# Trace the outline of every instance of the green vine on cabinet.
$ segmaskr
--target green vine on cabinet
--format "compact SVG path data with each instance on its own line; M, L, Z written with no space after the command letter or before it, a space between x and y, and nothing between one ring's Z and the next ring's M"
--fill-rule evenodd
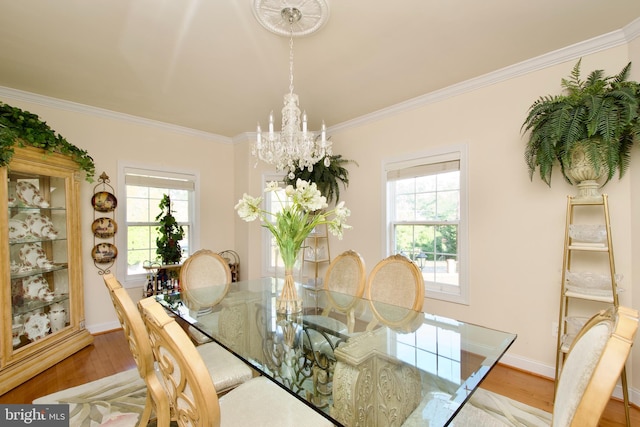
M36 115L4 103L0 101L0 167L8 165L13 157L15 146L21 147L30 146L42 149L49 153L57 153L70 156L85 173L87 182L92 182L95 174L95 165L93 159L85 150L81 149L70 143L63 137L52 129Z

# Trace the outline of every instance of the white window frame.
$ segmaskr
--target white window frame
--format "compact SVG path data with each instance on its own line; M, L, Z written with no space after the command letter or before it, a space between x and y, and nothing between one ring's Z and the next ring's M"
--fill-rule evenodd
M134 173L146 174L160 179L175 180L188 180L193 182L193 196L190 201L189 250L189 255L196 251L200 246L199 235L200 178L198 171L175 168L170 169L164 166L118 161L118 192L117 221L120 226L116 235L117 245L120 249L116 264L118 269L118 277L125 288L137 287L142 286L146 283L146 274L138 274L132 275L128 274L127 258L128 246L128 230L126 212L127 212L126 181L127 174Z
M284 277L284 264L276 262L274 267L272 267L271 248L273 237L269 229L265 227L261 227L262 267L262 275L265 277ZM271 173L267 174L264 174L262 178L262 189L266 188L268 183L274 181L279 182L281 187L283 187L285 178L284 174ZM271 192L261 194L263 195L262 209L268 209L271 207L268 204L273 193Z
M382 183L381 187L383 195L382 200L384 216L382 235L384 235L382 252L385 257L394 254L393 211L388 201L390 196L388 188L388 177L389 172L430 164L458 160L460 173L460 216L458 226L458 251L457 268L459 276L459 286L451 285L447 286L425 281L425 298L431 298L463 304L468 304L469 296L468 264L468 149L466 144L460 144L404 155L399 157L383 160Z

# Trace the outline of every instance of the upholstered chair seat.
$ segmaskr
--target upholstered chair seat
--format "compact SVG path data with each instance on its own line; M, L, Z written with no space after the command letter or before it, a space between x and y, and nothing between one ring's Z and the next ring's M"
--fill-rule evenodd
M146 298L138 303L151 340L153 353L158 362L159 372L167 392L166 397L174 413L178 426L208 427L213 426L231 427L244 426L271 426L286 427L290 426L323 427L334 426L331 422L269 380L263 377L257 377L246 382L219 398L202 357L198 353L183 329L164 310L153 298Z

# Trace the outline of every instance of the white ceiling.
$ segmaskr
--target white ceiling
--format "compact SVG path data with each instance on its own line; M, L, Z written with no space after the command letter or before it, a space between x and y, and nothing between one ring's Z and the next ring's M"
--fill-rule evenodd
M0 0L0 86L11 88L230 137L254 130L259 119L265 127L270 109L279 117L283 94L288 91L288 39L268 32L254 19L250 0ZM295 92L299 94L301 108L308 112L311 129L319 129L322 118L331 126L576 43L619 30L640 17L639 0L386 0L329 0L331 17L318 33L295 40ZM295 4L306 0L283 0L283 4Z

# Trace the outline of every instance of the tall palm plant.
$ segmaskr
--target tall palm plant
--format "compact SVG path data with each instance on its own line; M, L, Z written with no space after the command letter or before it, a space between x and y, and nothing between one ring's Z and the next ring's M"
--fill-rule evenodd
M538 168L541 179L550 186L552 172L554 164L559 163L564 178L571 184L577 184L568 172L572 165L577 149L582 150L579 156L592 166L598 176L606 176L602 186L611 180L617 171L620 179L628 169L630 161L630 151L634 143L640 139L640 83L626 80L632 63L628 63L616 76L604 76L604 70L593 70L585 80L580 80L580 71L581 59L574 67L569 78L560 80L565 93L560 95L541 97L532 104L522 127L524 131L531 131L525 152L525 158L531 179Z

